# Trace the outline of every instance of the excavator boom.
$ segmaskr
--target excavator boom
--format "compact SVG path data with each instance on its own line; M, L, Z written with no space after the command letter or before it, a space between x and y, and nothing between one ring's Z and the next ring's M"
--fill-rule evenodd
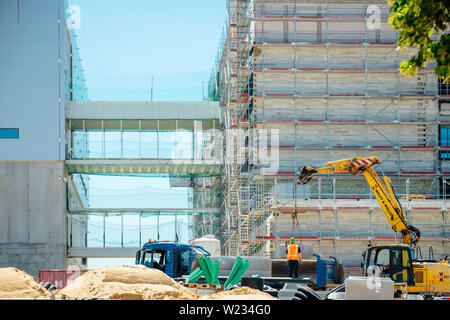
M335 173L349 173L355 175L363 174L393 230L402 234L402 243L412 246L416 244L420 237L420 231L409 223L405 217L400 203L393 190L391 183L390 178L383 174L383 183L372 166L377 165L382 169L380 160L376 157L366 157L364 158L356 157L330 162L323 166L318 168L307 166L303 167L298 176L297 184L306 184L316 175L320 174Z

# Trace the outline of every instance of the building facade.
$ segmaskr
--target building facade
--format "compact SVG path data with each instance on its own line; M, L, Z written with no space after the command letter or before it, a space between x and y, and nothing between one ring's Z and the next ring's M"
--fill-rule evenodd
M71 100L87 98L78 50L73 33L66 23L67 1L59 0L40 1L36 0L25 1L5 0L0 3L0 226L0 266L17 266L36 277L39 269L62 268L66 267L67 231L66 180L64 162L66 154L65 119L66 103Z

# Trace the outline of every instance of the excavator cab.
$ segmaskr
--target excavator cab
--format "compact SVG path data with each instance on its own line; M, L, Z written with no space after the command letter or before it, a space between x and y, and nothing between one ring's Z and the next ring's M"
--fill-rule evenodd
M364 276L384 277L388 277L395 282L407 283L409 285L414 285L414 275L412 262L413 258L412 251L410 247L406 245L374 245L369 247L363 254L363 260L361 264Z

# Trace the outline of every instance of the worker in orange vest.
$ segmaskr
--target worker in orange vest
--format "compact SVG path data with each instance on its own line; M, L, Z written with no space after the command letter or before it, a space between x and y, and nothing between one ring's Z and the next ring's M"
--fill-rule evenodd
M289 277L293 277L292 276L293 271L295 274L295 278L298 278L298 275L299 263L301 259L301 251L300 246L295 243L295 238L292 237L290 240L290 244L288 245L286 250L288 266L289 270Z

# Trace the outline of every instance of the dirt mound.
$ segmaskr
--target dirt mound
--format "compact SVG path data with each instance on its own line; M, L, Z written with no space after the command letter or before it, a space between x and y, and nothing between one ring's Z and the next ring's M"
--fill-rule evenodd
M261 291L247 287L242 287L228 291L223 291L210 295L204 295L197 300L278 300L271 295Z
M121 266L117 267L107 267L91 270L82 275L71 282L58 293L73 298L87 298L110 299L133 300L196 300L197 296L159 270L149 268L141 266Z
M12 299L25 298L50 298L51 294L42 286L40 285L34 277L16 268L9 267L11 268L0 268L0 298L8 298Z

